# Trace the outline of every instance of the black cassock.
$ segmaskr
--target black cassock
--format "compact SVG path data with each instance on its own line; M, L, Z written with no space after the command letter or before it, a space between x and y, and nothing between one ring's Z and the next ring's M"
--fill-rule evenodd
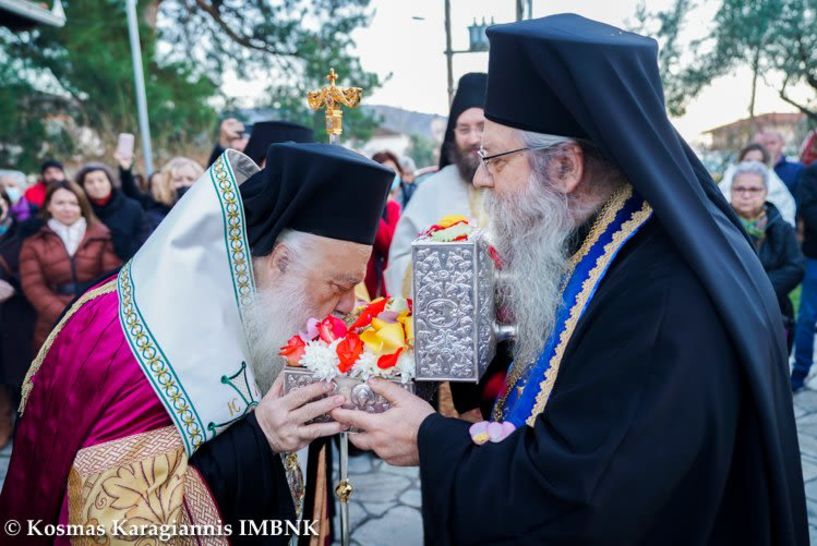
M254 520L258 526L265 520L280 520L296 522L296 514L284 468L280 456L272 451L254 415L250 414L204 445L190 458L190 464L196 467L206 482L217 504L224 524L229 524L233 532L229 542L234 545L248 544L287 545L292 537L286 536L253 536L250 525L245 523L246 536L239 536L243 520ZM310 446L304 512L304 519L310 519L315 495L317 453L323 442L317 441ZM303 535L298 543L307 543L310 537Z
M761 447L755 428L756 416L733 346L713 304L695 274L677 252L663 229L654 218L620 251L579 324L567 348L549 402L533 428L523 426L499 444L473 445L465 422L433 414L422 425L418 436L426 543L436 545L499 544L632 545L691 545L771 544L769 503Z

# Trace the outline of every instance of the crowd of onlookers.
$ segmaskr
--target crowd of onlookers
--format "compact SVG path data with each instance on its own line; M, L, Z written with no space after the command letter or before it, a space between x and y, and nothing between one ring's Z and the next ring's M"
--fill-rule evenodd
M741 150L737 157L737 163L726 170L720 183L720 187L756 248L761 262L773 287L781 308L789 351L794 346L794 366L791 379L792 388L795 392L803 387L813 361L815 329L817 325L817 132L811 132L802 146L799 161L791 159L784 154L786 143L779 131L765 130L755 134L754 141ZM798 286L802 286L799 297L799 309L797 316L790 295Z
M0 380L0 447L11 435L13 411L26 370L67 304L102 277L130 259L205 169L193 159L177 156L163 165L160 170L145 178L132 173L133 158L116 150L114 169L102 163L85 163L70 179L60 161L45 160L34 183L26 187L23 180L10 176L0 176ZM762 131L737 155L737 162L725 171L720 186L754 244L779 301L789 345L796 348L792 388L801 388L812 364L817 319L817 132L811 133L797 162L782 154L786 143L778 132ZM400 216L418 186L417 170L410 158L401 158L389 151L380 151L371 158L395 171L391 194L381 218L365 280L369 298L387 295L383 275L388 264L389 248ZM211 164L226 147L241 150L248 144L242 123L230 118L222 123L219 140L210 159ZM789 294L801 284L799 311L797 318Z
M0 175L0 448L7 443L12 431L12 416L26 371L67 304L106 274L111 273L131 258L184 194L203 175L204 167L192 158L176 157L164 164L158 171L143 179L132 171L133 158L116 151L114 168L101 163L86 163L69 178L61 162L51 159L43 162L35 182L27 187L24 179ZM415 166L409 158L401 159L391 151L376 153L374 159L396 171L390 199L382 217L365 281L370 298L386 294L382 277L395 227L401 211L413 194ZM219 143L215 148L211 164L226 147L242 150L247 143L243 125L231 119L222 124Z

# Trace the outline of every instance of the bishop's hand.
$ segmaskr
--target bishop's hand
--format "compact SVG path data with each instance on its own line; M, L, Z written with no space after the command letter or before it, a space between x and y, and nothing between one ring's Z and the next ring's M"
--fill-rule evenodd
M317 382L283 395L283 374L281 374L255 410L256 418L273 451L277 453L293 452L301 449L317 438L333 435L349 429L346 425L336 422L305 424L313 419L325 414L345 403L344 396L331 396L321 399L332 387L325 382Z
M419 453L417 445L418 430L424 419L434 412L432 406L425 401L402 388L388 381L374 378L367 381L374 392L381 395L389 401L391 408L383 413L373 414L358 410L334 409L330 415L337 421L361 430L349 436L353 444L360 449L372 450L380 457L390 464L398 466L411 466L419 464Z

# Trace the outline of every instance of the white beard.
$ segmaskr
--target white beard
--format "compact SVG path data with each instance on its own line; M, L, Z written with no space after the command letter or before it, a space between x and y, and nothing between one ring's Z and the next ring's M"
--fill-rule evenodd
M262 395L267 393L283 367L284 359L277 353L290 337L302 329L311 315L307 305L305 295L302 288L293 276L286 281L266 289L257 291L253 300L244 310L244 327L250 358L250 364Z
M532 172L526 191L501 198L494 192L489 192L485 200L485 206L491 220L489 231L492 239L504 263L503 275L499 285L499 304L510 313L517 327L517 335L514 345L514 359L517 366L529 367L539 357L545 342L554 326L556 312L561 304L561 289L562 278L568 268L569 243L576 227L566 197L553 190L546 179Z

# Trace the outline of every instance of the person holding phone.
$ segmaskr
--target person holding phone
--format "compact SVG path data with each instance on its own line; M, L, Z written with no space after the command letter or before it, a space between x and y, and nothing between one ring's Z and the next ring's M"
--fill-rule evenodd
M137 239L140 244L146 240L167 215L176 203L204 172L202 166L195 160L185 157L175 157L163 165L159 171L149 174L149 187L147 192L141 191L137 185L131 169L133 162L133 135L121 134L114 156L118 163L122 190L126 196L138 202L144 211L144 215L140 232Z
M137 201L128 197L119 189L115 186L113 174L107 166L99 163L88 163L80 170L76 177L76 183L85 190L95 214L99 220L107 226L111 233L116 254L124 262L131 258L141 245L145 212Z
M208 167L212 165L225 150L232 149L243 152L248 144L249 138L249 134L242 122L234 118L230 117L223 120L220 125L219 130L219 139L212 151L208 161Z

